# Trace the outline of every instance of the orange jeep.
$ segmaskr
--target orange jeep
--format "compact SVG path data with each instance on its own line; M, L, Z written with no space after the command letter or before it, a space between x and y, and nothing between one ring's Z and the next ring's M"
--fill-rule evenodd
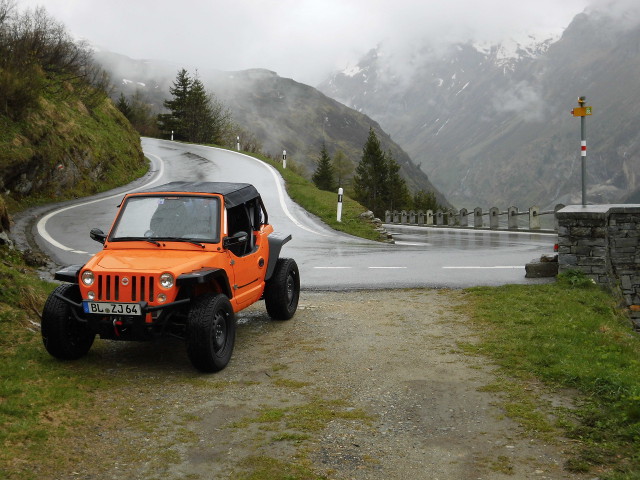
M279 258L281 247L292 237L275 235L256 187L249 184L206 182L174 182L140 193L125 195L109 234L93 228L90 233L91 238L103 244L104 248L84 265L73 265L57 272L55 278L69 283L58 286L46 301L42 317L42 336L45 347L52 356L62 359L78 359L89 351L97 333L102 339L148 341L162 334L185 339L188 356L195 367L204 372L220 371L228 364L234 347L236 332L235 313L263 298L270 318L282 320L290 319L297 309L300 287L299 271L294 259Z

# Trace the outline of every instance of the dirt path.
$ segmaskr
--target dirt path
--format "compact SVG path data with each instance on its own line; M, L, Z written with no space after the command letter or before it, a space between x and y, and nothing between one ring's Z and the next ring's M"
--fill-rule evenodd
M465 301L463 291L409 290L338 293L303 292L299 311L291 322L270 322L261 303L240 314L236 350L229 366L217 375L197 375L188 362L183 346L177 341L148 344L116 344L99 341L88 359L109 375L124 379L124 385L91 407L97 414L88 427L78 429L67 439L76 456L54 478L227 479L243 478L242 472L265 472L252 478L275 478L271 472L290 472L293 478L416 480L421 479L543 479L582 478L563 471L562 441L548 446L523 434L518 425L505 417L496 394L480 390L493 381L492 366L480 358L462 354L456 342L474 340L466 318L453 312L451 306Z

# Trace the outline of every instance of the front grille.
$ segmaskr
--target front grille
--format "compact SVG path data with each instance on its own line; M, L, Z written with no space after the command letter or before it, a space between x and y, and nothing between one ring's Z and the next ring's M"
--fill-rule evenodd
M109 275L99 274L97 277L97 301L106 301L135 302L143 301L153 302L154 298L154 293L155 277L151 276L137 275ZM122 284L123 277L128 279L127 285Z

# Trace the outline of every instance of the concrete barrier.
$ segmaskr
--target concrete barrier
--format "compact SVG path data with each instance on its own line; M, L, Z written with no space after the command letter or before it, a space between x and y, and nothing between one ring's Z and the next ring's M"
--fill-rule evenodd
M468 212L466 208L462 208L459 213L459 226L462 227L468 227Z
M512 230L557 231L557 220L554 214L565 205L559 204L551 211L541 211L538 206L532 206L521 212L517 206L511 206L503 211L494 206L485 211L480 206L472 210L473 223L471 227L469 217L472 213L464 207L459 210L438 210L434 212L430 210L424 211L385 211L385 223L392 224L407 224L423 226L443 226L457 228L469 228L482 229L487 228L492 230L505 229ZM541 222L541 217L546 215L554 215L553 228L542 229ZM524 218L520 221L520 217L528 218L528 223ZM488 216L488 222L483 218Z
M499 219L500 211L497 207L493 207L489 209L489 223L490 229L498 229L499 227Z

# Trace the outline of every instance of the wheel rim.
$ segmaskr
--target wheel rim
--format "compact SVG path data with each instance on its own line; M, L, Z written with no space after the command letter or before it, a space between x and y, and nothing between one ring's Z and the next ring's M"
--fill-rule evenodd
M212 338L211 337L213 348L216 353L220 353L225 347L227 339L227 317L225 313L219 310L216 315L211 334Z
M292 272L287 276L286 287L287 303L289 306L293 304L296 294L296 283L295 274Z

